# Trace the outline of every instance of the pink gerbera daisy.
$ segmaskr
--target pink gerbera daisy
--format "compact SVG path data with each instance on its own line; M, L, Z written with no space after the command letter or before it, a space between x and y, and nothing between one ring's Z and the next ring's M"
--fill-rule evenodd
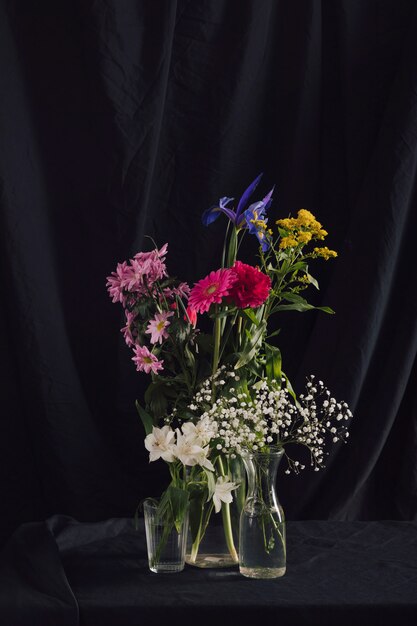
M174 314L172 310L171 312L167 312L157 313L154 318L155 319L150 320L147 328L145 333L152 335L150 340L151 344L160 343L161 345L164 339L168 338L168 334L166 329L170 324L168 318Z
M228 269L220 269L216 271L213 271L207 276L195 284L191 291L188 303L193 310L202 313L207 312L213 303L221 303L222 299L229 294L230 289L236 279L233 273Z
M163 369L163 361L159 361L155 355L150 352L146 346L142 346L136 345L134 348L135 356L131 358L136 364L137 371L142 371L148 374L152 372L153 373L157 373L158 371Z

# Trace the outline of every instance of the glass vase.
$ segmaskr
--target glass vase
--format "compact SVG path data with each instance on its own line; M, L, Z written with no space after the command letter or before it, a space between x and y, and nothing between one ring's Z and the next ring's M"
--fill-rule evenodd
M143 505L149 568L153 573L175 573L184 570L186 541L188 530L188 510L184 515L179 532L171 519L165 519L160 516L158 509L158 501L153 499L146 499Z
M286 570L286 541L284 513L277 496L275 487L277 470L284 453L283 448L270 446L265 452L243 451L242 456L248 479L248 494L240 518L239 570L242 575L252 578L275 578L283 576Z
M225 474L230 481L238 485L238 488L233 491L233 502L229 504L222 503L222 507L220 513L215 513L212 498L207 502L207 495L205 491L191 497L190 506L190 519L185 560L187 564L202 568L224 568L238 565L239 559L238 554L239 528L240 516L245 500L246 484L244 467L240 457L233 459L226 456L216 462L217 477Z

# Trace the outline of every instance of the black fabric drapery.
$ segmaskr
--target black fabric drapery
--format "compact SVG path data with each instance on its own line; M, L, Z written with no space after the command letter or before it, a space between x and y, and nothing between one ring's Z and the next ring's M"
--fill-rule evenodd
M417 13L413 0L326 1L244 0L111 0L95 2L2 2L0 43L1 325L2 430L0 439L2 535L7 536L18 524L61 512L86 521L131 514L140 498L160 492L167 479L163 463L149 466L133 401L142 394L147 381L136 373L120 334L121 310L109 301L104 280L117 264L147 245L144 235L152 235L160 245L169 240L168 270L191 282L218 266L222 224L206 230L201 224L201 212L223 195L237 196L261 170L265 192L276 182L275 201L270 211L271 221L304 207L312 211L329 231L328 245L339 251L339 258L315 271L322 285L315 302L333 307L337 315L282 313L280 342L286 370L297 387L310 372L323 379L333 393L349 402L354 413L349 445L334 447L324 472L280 477L279 494L289 519L415 519L417 514L416 350L417 340L415 281L417 98Z
M54 516L44 522L24 524L15 533L7 544L0 563L0 615L7 626L136 626L142 624L159 626L168 619L171 626L210 626L216 622L250 625L257 621L283 622L289 626L317 626L363 624L374 626L415 623L417 604L415 589L417 546L416 522L395 521L350 521L346 522L315 520L287 522L288 555L287 570L282 578L266 580L247 579L239 574L238 568L202 569L186 565L184 571L175 575L155 575L149 571L143 522L134 530L132 520L114 519L93 523L79 523L65 516Z

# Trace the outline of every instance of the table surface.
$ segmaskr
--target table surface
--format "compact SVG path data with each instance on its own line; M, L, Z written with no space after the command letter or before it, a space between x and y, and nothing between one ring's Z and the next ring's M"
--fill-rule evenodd
M417 624L417 523L389 521L356 522L319 521L287 522L288 563L285 577L272 580L253 580L242 577L236 568L221 570L203 570L188 566L179 574L155 575L148 570L143 525L136 532L130 519L114 519L97 523L80 523L66 516L54 516L45 522L22 525L4 548L0 562L0 624L6 626L119 626L191 624L198 626L217 622L244 625L268 619L288 626L301 624L342 625L357 620L358 625L392 624L396 626Z

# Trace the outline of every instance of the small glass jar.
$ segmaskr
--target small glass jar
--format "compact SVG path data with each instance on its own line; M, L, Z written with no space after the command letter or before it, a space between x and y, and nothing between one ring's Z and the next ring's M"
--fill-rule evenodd
M184 569L186 544L188 529L188 511L185 512L179 532L171 518L170 520L161 518L158 511L158 501L153 499L148 499L144 501L143 507L145 522L145 528L148 556L149 567L152 572L157 573L175 573L180 572Z

